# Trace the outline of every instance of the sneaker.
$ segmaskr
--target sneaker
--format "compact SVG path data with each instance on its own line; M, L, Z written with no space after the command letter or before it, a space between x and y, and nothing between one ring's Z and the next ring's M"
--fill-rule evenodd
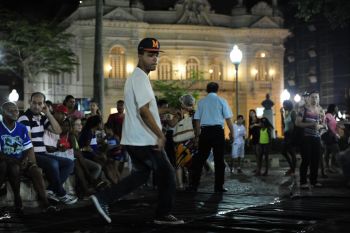
M99 213L105 220L107 223L111 223L111 219L109 215L110 215L109 210L109 205L99 200L98 199L95 195L91 195L90 197L95 207Z
M314 187L319 188L323 186L321 183L318 182L312 185L312 187Z
M60 211L60 209L58 207L51 205L47 207L42 210L43 213L55 213Z
M309 189L309 185L305 183L306 184L301 184L300 187L300 189Z
M184 224L184 221L182 220L177 219L175 216L171 215L167 215L165 216L156 218L154 221L155 224L164 225L175 225Z
M78 198L72 195L68 194L65 195L61 197L58 197L59 201L65 203L63 204L69 205L73 204L77 202Z
M46 190L47 199L52 200L56 202L57 202L61 201L59 199L54 192L50 190Z

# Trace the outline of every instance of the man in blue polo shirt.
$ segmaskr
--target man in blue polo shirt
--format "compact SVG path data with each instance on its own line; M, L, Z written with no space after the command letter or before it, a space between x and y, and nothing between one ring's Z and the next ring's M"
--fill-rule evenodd
M191 182L188 191L197 191L200 181L201 174L203 166L209 155L211 150L213 150L214 161L215 165L215 182L214 191L220 193L227 192L227 189L223 187L224 181L224 173L225 169L224 156L225 141L224 130L224 122L226 122L230 131L230 139L233 140L233 125L231 120L232 116L232 113L225 99L224 99L216 95L220 86L214 82L207 83L207 96L199 101L197 110L195 113L194 117L196 129L196 140L198 144L198 155L193 157L191 172Z
M27 129L23 124L16 122L18 118L19 112L16 104L11 102L7 102L2 105L3 113L3 120L0 124L0 185L4 183L7 176L13 191L15 207L17 211L22 211L23 206L20 194L20 175L23 174L31 178L35 189L41 202L44 211L56 211L57 207L50 206L45 193L45 186L42 175L41 170L36 163L33 147Z

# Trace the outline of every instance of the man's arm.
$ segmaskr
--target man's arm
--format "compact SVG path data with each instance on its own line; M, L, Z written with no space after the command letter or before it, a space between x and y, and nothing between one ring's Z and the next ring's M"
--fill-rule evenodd
M159 151L160 150L163 149L165 144L166 139L162 131L158 126L154 118L149 109L149 103L147 103L139 109L141 118L147 126L158 138L157 142Z
M44 114L46 115L50 123L50 126L48 128L49 131L56 134L61 134L62 132L62 130L59 124L49 110L46 106L43 109Z
M230 131L230 132L229 136L231 141L235 140L234 139L233 134L234 136L233 124L231 118L226 118L225 120L228 127Z

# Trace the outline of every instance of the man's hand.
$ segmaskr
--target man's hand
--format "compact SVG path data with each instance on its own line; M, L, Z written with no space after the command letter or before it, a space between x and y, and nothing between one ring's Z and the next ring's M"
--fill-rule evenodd
M166 140L165 136L163 136L157 139L157 150L162 151L164 148Z
M42 109L42 111L46 116L51 113L49 109L45 103Z
M233 143L234 139L232 131L231 133L230 131L229 136L230 142Z

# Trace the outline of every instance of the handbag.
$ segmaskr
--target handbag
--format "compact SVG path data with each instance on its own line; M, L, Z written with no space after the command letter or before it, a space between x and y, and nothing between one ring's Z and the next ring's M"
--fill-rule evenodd
M175 125L175 128L173 134L173 138L174 142L182 142L191 139L195 137L194 130L191 117L185 117Z

